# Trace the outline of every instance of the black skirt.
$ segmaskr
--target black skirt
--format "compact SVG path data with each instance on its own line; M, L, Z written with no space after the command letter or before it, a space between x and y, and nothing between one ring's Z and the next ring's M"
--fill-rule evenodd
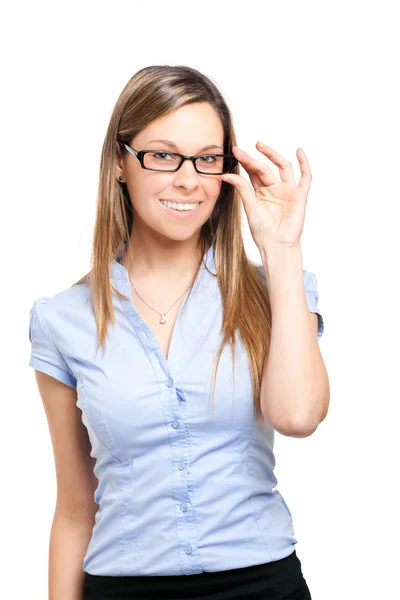
M301 569L301 563L294 550L292 554L282 559L264 564L229 570L189 575L155 576L109 576L91 575L85 571L84 588L84 600L191 600L311 600L311 595Z

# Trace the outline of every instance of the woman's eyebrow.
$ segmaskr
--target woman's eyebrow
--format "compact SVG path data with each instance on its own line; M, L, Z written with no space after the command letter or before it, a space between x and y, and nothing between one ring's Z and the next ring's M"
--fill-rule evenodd
M146 143L149 144L155 142L159 142L177 149L178 147L175 143L169 140L163 139L156 139L158 140L153 140ZM204 147L198 152L202 152L211 149L219 149L223 150L223 147L219 145L212 144Z

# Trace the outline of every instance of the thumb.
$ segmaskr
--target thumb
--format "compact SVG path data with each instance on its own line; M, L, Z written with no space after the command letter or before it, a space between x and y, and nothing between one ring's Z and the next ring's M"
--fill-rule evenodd
M241 176L236 174L228 173L220 176L222 180L229 183L235 187L238 191L240 195L244 205L245 210L248 216L250 214L251 210L257 201L252 188L247 180Z

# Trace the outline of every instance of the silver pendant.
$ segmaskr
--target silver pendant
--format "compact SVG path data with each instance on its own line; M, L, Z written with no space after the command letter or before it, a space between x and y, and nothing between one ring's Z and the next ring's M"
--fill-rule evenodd
M161 313L160 323L164 324L165 322L166 324L165 314L163 313Z

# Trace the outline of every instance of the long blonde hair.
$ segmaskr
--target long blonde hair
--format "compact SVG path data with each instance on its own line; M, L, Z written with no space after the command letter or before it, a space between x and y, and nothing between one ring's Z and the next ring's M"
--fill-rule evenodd
M224 133L224 153L231 153L236 137L229 108L215 84L203 74L195 69L185 66L158 65L145 67L132 76L120 94L111 116L102 149L95 225L92 244L91 271L72 285L88 283L91 290L91 301L96 321L99 346L105 349L108 323L116 323L112 297L112 290L118 297L127 298L110 284L110 265L117 255L123 252L132 230L133 212L126 184L117 182L115 167L118 151L123 153L119 141L129 144L136 134L153 121L191 103L206 102L212 106L220 117ZM271 312L269 295L261 269L247 257L242 238L241 199L233 186L222 181L221 191L211 215L201 228L199 243L201 257L213 243L215 250L215 267L222 299L223 317L222 330L223 338L217 353L213 379L212 402L214 398L216 374L221 354L226 343L230 342L233 358L235 355L235 329L239 333L248 357L252 381L255 414L258 424L265 425L260 403L261 379L264 361L269 353L271 329ZM233 172L240 173L237 165Z

